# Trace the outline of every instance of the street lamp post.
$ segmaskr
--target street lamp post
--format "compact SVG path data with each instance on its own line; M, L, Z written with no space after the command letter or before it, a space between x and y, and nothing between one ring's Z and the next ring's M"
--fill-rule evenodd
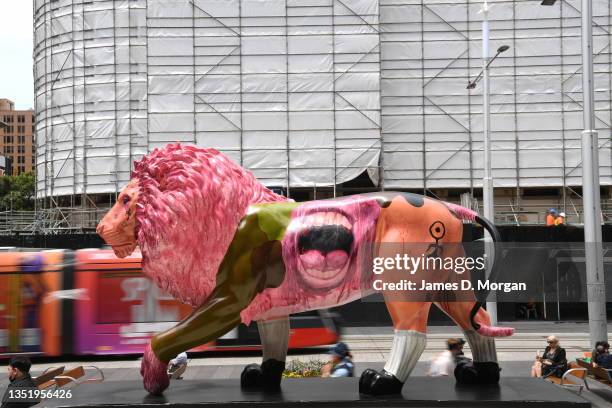
M494 57L490 59L489 50L489 35L488 4L485 0L482 10L483 15L482 28L482 70L474 80L468 83L467 89L474 89L482 76L483 80L483 140L484 162L483 191L483 204L484 208L483 215L492 222L494 222L494 197L491 160L490 119L490 99L489 76L489 67L494 60L502 53L511 48L507 45L503 45L498 48ZM497 324L497 305L492 294L492 301L486 302L488 314L490 314L493 326ZM485 230L485 252L489 261L494 253L490 236Z
M491 156L490 123L490 93L489 70L489 38L490 30L488 16L488 5L486 0L483 5L482 41L483 86L483 141L484 163L483 188L483 195L484 217L494 223L494 197L492 173ZM494 291L493 294L491 301L486 301L486 308L491 318L491 322L495 327L497 324L497 305ZM485 246L489 261L490 263L494 252L492 246L492 239L489 233L485 231L486 237ZM489 274L492 268L488 268Z
M582 54L583 129L581 142L582 162L583 194L583 207L587 293L590 339L593 346L598 341L607 341L607 328L606 305L602 241L599 172L599 149L597 132L595 128L593 71L592 0L582 0L581 10ZM550 6L555 4L556 0L542 0L542 5Z
M582 164L584 229L588 310L590 338L592 345L599 341L607 341L607 327L604 274L602 252L602 241L598 152L598 135L595 129L593 68L592 7L592 0L582 0L581 20L582 30L583 115L584 129L582 133Z

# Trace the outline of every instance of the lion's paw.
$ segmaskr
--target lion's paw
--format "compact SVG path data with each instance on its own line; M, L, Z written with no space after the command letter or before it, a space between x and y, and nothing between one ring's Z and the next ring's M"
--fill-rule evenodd
M156 395L160 395L169 385L169 377L167 373L167 363L160 361L154 353L149 343L146 348L142 359L140 372L143 378L143 384L145 389L150 393Z
M250 364L246 366L241 374L241 387L246 389L253 388L274 392L280 390L282 375L285 368L285 362L272 359L268 359L261 364L261 366L257 364Z
M240 381L242 388L260 388L262 385L262 378L263 376L260 364L248 364L243 370L241 374Z
M461 384L475 384L479 385L486 384L495 384L499 383L500 375L500 368L497 362L479 362L465 361L457 364L454 373L457 382Z
M380 373L372 369L367 369L362 373L359 384L359 392L363 394L378 395L388 395L401 393L403 385L394 375L389 373L384 370Z

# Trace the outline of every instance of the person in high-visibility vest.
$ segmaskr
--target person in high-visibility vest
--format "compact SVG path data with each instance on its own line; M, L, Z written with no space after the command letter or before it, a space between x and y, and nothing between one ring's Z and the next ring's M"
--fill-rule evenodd
M559 225L563 225L565 224L565 220L566 214L563 212L561 212L557 218L555 220L554 225L558 226Z
M557 211L555 208L551 208L547 211L546 222L546 226L554 226L557 216Z

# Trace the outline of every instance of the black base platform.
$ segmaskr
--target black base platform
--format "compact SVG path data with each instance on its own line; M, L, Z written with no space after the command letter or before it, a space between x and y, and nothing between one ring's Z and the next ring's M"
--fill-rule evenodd
M275 394L241 391L238 380L183 380L173 381L162 397L147 395L140 381L112 382L84 384L74 389L72 400L46 400L41 405L53 407L116 406L128 407L161 405L187 407L198 407L263 406L267 408L292 406L301 407L410 407L536 407L540 408L591 407L590 403L573 392L540 379L524 378L503 378L498 386L463 386L456 384L454 378L442 377L435 378L413 377L406 382L401 396L387 397L371 397L358 395L358 378L345 378L323 379L319 378L283 380L282 391Z

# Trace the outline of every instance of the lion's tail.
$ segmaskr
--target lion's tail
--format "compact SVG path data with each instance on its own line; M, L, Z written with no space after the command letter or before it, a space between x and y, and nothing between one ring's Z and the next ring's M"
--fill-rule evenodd
M501 235L493 223L484 217L475 214L474 221L481 225L485 229L488 231L492 239L494 246L493 260L488 280L492 282L497 282L500 267L501 249L499 244L501 241ZM513 335L514 330L513 328L487 326L479 324L475 320L476 315L483 305L483 302L478 299L486 299L489 293L487 289L478 294L480 294L470 313L470 320L473 327L479 334L490 337L501 337Z
M466 221L475 222L481 225L488 231L492 238L494 245L494 256L488 280L492 282L496 282L500 267L501 251L498 243L501 242L501 236L493 223L472 210L456 204L446 203L449 209L459 218ZM489 337L501 337L513 335L514 329L505 327L495 327L477 323L475 320L476 315L483 305L482 301L477 300L474 305L470 313L470 320L473 327L479 334ZM488 295L488 289L479 293L478 299L485 299Z

